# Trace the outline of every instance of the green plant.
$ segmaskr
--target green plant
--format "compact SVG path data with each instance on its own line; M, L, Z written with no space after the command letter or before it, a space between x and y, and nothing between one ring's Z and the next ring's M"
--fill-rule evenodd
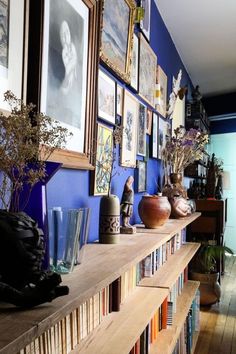
M213 273L217 271L216 264L217 266L217 261L219 261L224 257L226 252L232 255L235 253L228 247L224 245L213 245L206 243L208 244L202 244L200 248L191 265L192 265L192 270L199 273Z
M65 148L66 138L71 135L66 128L63 127L56 121L44 114L36 111L36 107L32 104L24 104L22 100L18 99L10 90L4 93L4 100L9 104L10 110L10 114L4 114L0 112L0 202L3 209L15 212L19 210L19 196L26 184L29 188L28 198L24 201L26 206L30 194L34 185L39 181L43 181L46 176L45 163L49 158L55 149Z

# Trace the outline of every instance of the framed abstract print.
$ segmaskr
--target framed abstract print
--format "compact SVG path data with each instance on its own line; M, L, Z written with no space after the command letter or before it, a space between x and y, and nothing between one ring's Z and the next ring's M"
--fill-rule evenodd
M156 79L156 102L155 107L158 112L164 117L166 117L167 101L167 76L160 66L158 64L156 74L157 72Z
M1 0L0 3L0 110L9 111L10 109L4 99L4 94L7 90L11 90L17 98L21 99L23 98L22 85L23 72L24 40L24 28L25 6L25 2L17 0Z
M115 107L116 99L115 101L116 86L115 81L112 79L106 74L103 71L99 70L98 87L98 113L99 117L103 119L112 124L115 124L116 111Z
M134 15L136 6L136 2L133 0L101 0L102 6L101 4L102 12L101 31L100 56L103 62L104 62L121 78L126 82L130 84L130 64L132 53L132 45L134 26Z
M127 90L125 90L124 99L124 107L122 123L123 127L123 131L121 145L121 151L120 162L121 166L131 167L135 168L136 164L137 142L137 131L138 119L139 107L138 102L134 96L130 94Z
M109 190L109 183L112 166L113 146L113 129L110 128L102 124L98 123L97 126L97 139L95 165L95 171L92 171L93 177L93 195L107 195Z
M157 58L154 52L142 34L140 34L140 49L139 72L139 93L142 98L146 101L153 107L155 106L154 97L155 92L156 76L156 72Z
M152 125L153 113L151 109L147 108L147 114L146 129L146 133L149 135L151 135L152 131Z
M85 169L93 169L89 152L90 151L96 124L97 88L98 46L97 26L99 22L98 4L96 0L39 0L30 2L29 35L29 64L28 68L29 78L36 77L32 84L28 79L28 101L36 103L42 112L50 116L73 133L72 138L67 142L65 150L61 150L52 155L52 159L63 163L64 167L69 167ZM37 71L40 77L36 76Z
M143 33L148 40L149 42L150 38L150 24L151 6L151 0L141 0L140 5L140 6L144 8L144 17L140 22L140 27Z
M170 129L171 129L169 121L165 120L161 117L159 115L159 119L158 136L158 158L161 159L162 157L162 151L166 144L166 142L168 138L171 134Z
M116 98L116 111L119 116L122 116L123 112L123 102L124 90L122 86L118 84L117 83Z
M137 141L137 154L143 156L147 155L146 154L146 122L147 110L146 106L139 102L139 109L138 122Z
M139 39L137 35L135 34L134 33L133 40L133 46L131 64L131 85L137 92L138 90L138 79L139 61Z
M153 113L153 120L152 129L151 146L151 157L154 158L158 158L158 115L155 113Z
M147 163L144 161L138 160L137 163L137 192L145 192L147 188L146 186L147 174Z

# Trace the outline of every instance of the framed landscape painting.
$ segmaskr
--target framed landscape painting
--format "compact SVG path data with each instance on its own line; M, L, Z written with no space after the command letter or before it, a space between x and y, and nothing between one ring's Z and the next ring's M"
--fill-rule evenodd
M160 66L160 65L157 66L156 85L156 103L155 107L158 112L164 117L166 117L167 103L167 76Z
M35 80L28 80L28 101L36 103L40 110L59 122L74 135L67 142L65 150L56 151L52 156L53 161L62 162L65 167L88 169L93 169L91 156L89 154L93 140L96 122L97 88L98 40L97 27L99 19L98 5L96 0L40 0L32 3L30 7L29 50L29 77L35 77ZM39 22L40 12L43 16ZM39 78L34 74L38 72ZM42 58L39 57L42 52Z
M97 139L95 165L95 171L92 172L93 176L93 195L108 195L110 175L112 167L113 145L113 129L106 126L102 124L98 123L97 126Z
M130 83L130 64L132 53L132 43L134 28L134 13L136 6L136 2L133 0L102 0L101 3L102 15L100 54L101 59L121 78L128 83Z
M116 93L115 85L115 81L108 76L103 71L99 70L98 89L98 113L99 117L103 119L112 124L115 124L115 115L116 117L115 110L115 91Z
M4 99L4 94L7 90L11 90L19 99L24 98L22 88L23 84L22 80L23 74L24 39L24 28L25 6L25 2L17 0L1 0L0 3L0 110L9 111L10 109Z
M140 49L139 72L139 93L142 98L146 101L153 107L155 106L154 97L155 93L156 77L156 72L157 58L154 52L142 34L140 34Z
M122 140L121 145L121 151L120 162L121 166L131 167L135 168L136 164L137 142L137 129L138 121L139 107L138 102L134 96L130 94L127 90L125 90L124 99L124 109L122 122L123 128Z
M143 156L145 156L146 152L146 122L147 110L146 106L141 103L139 103L139 113L138 120L137 145L137 154Z

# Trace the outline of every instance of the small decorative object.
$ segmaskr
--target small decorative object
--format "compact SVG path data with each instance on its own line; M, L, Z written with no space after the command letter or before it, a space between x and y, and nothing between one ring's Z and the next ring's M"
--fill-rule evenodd
M99 242L107 244L114 244L119 243L120 237L120 203L119 198L115 195L110 194L102 197L100 202L99 223Z
M167 117L172 118L172 114L173 114L176 102L178 95L179 89L180 91L180 86L182 75L182 71L180 68L178 75L176 80L173 76L172 92L170 93L168 105L167 110L167 114L166 112Z
M165 223L170 216L171 212L171 206L166 196L156 195L144 195L141 200L138 206L138 209L139 215L146 228L157 228Z
M80 264L82 261L82 257L85 246L87 242L90 214L90 208L68 209L59 207L55 207L49 210L49 230L50 252L50 266L53 271L64 274L72 272L75 264Z
M113 80L106 74L103 71L99 70L98 87L98 113L99 117L112 124L115 124L115 81Z
M192 92L192 98L194 103L195 103L201 100L202 99L202 95L199 90L199 85L197 85Z
M220 178L222 178L221 175L223 171L222 164L223 166L223 161L220 159L216 158L214 152L208 165L207 177L205 190L207 199L208 198L216 198L216 187ZM217 194L219 200L220 198L220 190L218 185L218 189Z
M130 67L132 52L132 41L134 29L134 18L136 3L134 0L108 0L110 1L102 0L101 3L101 15L102 19L101 24L101 39L100 56L102 60L126 82L130 84Z
M191 206L185 198L180 196L176 196L178 197L173 197L169 198L169 199L171 206L171 216L176 218L185 217L191 214L192 213L192 209Z
M174 135L167 140L165 148L162 151L162 156L164 167L164 172L165 180L164 184L163 193L169 197L181 196L185 198L187 197L186 191L182 186L180 177L181 177L185 168L190 164L197 160L201 159L204 153L204 148L208 140L208 135L196 129L187 130L182 126L178 126L174 131ZM172 173L172 183L171 185L169 178Z
M129 176L126 181L125 183L123 192L121 200L120 210L122 221L121 233L127 233L131 234L136 233L136 228L130 224L130 219L133 213L134 193L132 186L134 181L134 180L133 176Z

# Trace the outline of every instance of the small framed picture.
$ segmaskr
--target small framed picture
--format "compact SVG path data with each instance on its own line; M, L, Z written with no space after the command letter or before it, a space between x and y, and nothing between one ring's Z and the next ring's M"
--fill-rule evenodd
M152 121L153 113L151 109L147 108L147 113L146 128L146 134L151 135L152 131Z
M99 70L98 89L98 113L99 117L103 119L112 124L115 124L115 81L111 79L108 75L106 75L103 71Z
M120 116L122 116L123 112L123 99L124 93L123 95L124 90L122 86L118 84L117 84L116 101L116 106L117 114Z
M153 121L152 128L151 145L151 157L154 158L158 158L158 115L155 113L153 113Z
M138 160L137 163L137 192L145 192L146 190L146 183L147 167L146 169L147 163L144 161Z
M166 120L159 116L159 120L158 135L158 158L161 159L162 157L162 152L165 147L166 143L167 140L170 135L170 125L169 121Z
M146 152L146 120L147 110L146 106L141 103L139 103L139 111L138 124L137 143L137 154L143 156L145 156Z
M131 85L137 92L138 90L138 83L139 65L139 39L137 35L135 34L134 33L133 40L133 45L131 63Z
M140 22L140 27L143 33L148 40L149 42L150 38L150 23L151 5L151 0L141 0L141 2L140 7L141 5L144 9L144 17Z
M161 65L157 65L156 85L156 95L155 100L156 102L155 107L158 112L164 117L166 117L167 101L167 76L160 66Z
M124 92L124 110L122 120L123 130L121 146L120 165L123 166L136 168L137 139L137 131L138 119L139 107L137 99L131 94L126 90Z

